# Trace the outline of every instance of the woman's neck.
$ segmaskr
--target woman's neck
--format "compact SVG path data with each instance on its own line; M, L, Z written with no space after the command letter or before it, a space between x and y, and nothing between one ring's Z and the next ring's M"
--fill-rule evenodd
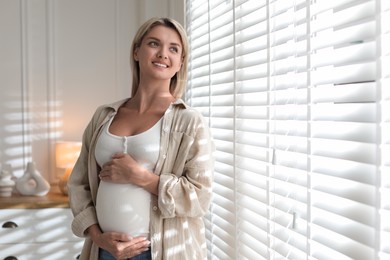
M166 110L170 103L171 103L176 99L167 91L153 91L149 92L144 88L139 88L135 95L127 102L126 107L136 110L139 114L145 113L151 111L155 111Z

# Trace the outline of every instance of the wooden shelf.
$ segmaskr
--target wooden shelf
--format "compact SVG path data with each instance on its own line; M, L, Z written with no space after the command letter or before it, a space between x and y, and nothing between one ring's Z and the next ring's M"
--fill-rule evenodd
M57 187L53 187L51 191L45 196L28 196L16 195L14 194L10 197L0 197L0 209L29 209L52 208L69 208L69 203L68 196L62 194Z

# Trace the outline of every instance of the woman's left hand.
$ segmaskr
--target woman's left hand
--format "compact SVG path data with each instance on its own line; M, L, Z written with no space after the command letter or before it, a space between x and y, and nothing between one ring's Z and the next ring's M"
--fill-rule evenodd
M112 160L103 165L102 169L99 175L100 179L104 181L116 183L131 183L138 186L142 187L151 193L157 195L158 193L159 176L149 171L140 165L129 155L125 153L117 153L113 155Z

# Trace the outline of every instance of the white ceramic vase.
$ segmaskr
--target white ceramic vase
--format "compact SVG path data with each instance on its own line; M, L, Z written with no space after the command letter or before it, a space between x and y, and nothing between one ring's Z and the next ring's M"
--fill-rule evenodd
M44 196L49 192L50 188L50 184L44 178L36 168L34 162L29 162L27 165L24 175L18 179L17 178L16 184L16 188L18 192L22 195L29 196Z

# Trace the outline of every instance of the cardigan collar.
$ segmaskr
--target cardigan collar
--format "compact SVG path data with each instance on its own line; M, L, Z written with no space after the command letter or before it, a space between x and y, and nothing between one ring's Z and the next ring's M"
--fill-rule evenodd
M129 100L130 100L130 98L126 98L106 105L106 107L111 108L115 111L113 112L117 112L120 107L126 102ZM188 106L181 98L177 99L173 102L172 103L170 107L179 106L186 109L188 108Z

